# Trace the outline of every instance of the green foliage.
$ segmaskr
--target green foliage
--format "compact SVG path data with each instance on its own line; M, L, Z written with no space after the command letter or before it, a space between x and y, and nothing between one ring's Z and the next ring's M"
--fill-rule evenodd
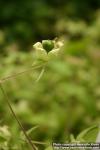
M86 1L62 1L47 1L43 0L34 2L32 0L28 1L20 1L8 2L0 1L0 21L2 22L0 32L0 79L27 69L34 63L36 63L36 56L34 52L37 48L35 46L40 46L38 48L43 50L41 54L42 58L46 58L46 65L30 72L25 73L12 79L10 79L4 82L4 88L8 95L10 101L18 117L22 123L26 131L31 138L37 149L52 150L51 142L95 142L99 129L98 127L100 122L100 28L100 11L94 13L94 10L99 7L100 4L98 0ZM17 149L20 150L28 150L29 147L24 136L15 120L11 115L9 109L0 90L0 149L5 150ZM49 35L51 38L57 36L62 37L58 40L48 41L41 42L39 39L48 39ZM59 57L55 57L60 47L63 40L65 41L62 49L63 53ZM47 64L47 62L50 52L54 57ZM34 50L31 50L33 42L37 40L39 45L33 45ZM22 51L19 51L20 47L19 46L21 42L24 45ZM22 52L28 48L29 52ZM39 51L38 55L40 58L40 51ZM31 48L27 47L31 44ZM54 41L58 42L55 45ZM42 79L40 77L42 72ZM86 19L84 22L83 18ZM40 71L44 69L44 71ZM39 78L39 82L37 82Z
M72 0L68 1L64 0L60 2L61 1L53 0L49 1L45 0L40 0L36 1L30 0L29 1L25 0L8 1L0 0L0 31L4 32L5 39L2 44L7 45L11 44L16 42L20 44L24 47L24 52L28 46L31 45L33 41L38 41L38 39L45 39L59 35L59 33L56 27L55 27L58 22L62 20L69 20L69 18L76 20L83 19L89 22L94 19L95 15L95 11L100 8L100 1L98 0L86 0L82 1L78 0Z
M83 131L78 135L76 139L79 141L83 140L82 141L84 140L84 142L92 142L96 141L97 136L100 130L98 126L93 126Z
M49 146L52 141L64 142L69 141L71 132L76 138L72 137L71 139L77 141L94 141L96 137L98 132L96 128L92 128L88 129L82 133L78 137L77 134L83 129L99 123L100 104L99 100L100 94L100 82L99 78L100 74L99 61L99 49L93 51L89 45L94 45L91 41L87 43L82 42L84 51L81 51L81 55L77 55L77 46L73 48L74 54L72 51L70 54L69 45L68 48L66 43L73 44L73 41L66 41L65 47L63 49L64 54L60 58L56 58L49 62L46 68L45 72L39 82L36 83L34 82L41 71L41 68L34 71L34 73L28 73L5 82L4 85L7 93L17 115L25 126L26 130L38 125L37 129L31 132L31 136L32 140L48 143L49 141ZM23 70L30 65L33 61L33 56L34 52L26 53L18 52L14 52L5 57L1 57L1 71L0 69L1 78L8 75L16 73ZM18 126L14 119L10 116L8 108L0 92L0 111L3 119L1 123L6 123L9 127L11 131L11 140L12 146L18 147L18 150L22 146L28 149L28 145L22 140L19 141L18 138L24 139ZM37 147L42 149L46 148L50 149L51 147L44 145L35 144ZM80 50L82 46L80 43ZM81 40L84 41L85 37Z

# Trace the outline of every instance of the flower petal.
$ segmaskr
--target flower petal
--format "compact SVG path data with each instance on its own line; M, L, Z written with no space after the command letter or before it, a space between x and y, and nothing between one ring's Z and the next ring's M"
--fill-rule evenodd
M44 60L42 61L47 61L48 60L48 56L46 51L42 48L37 48L36 51L36 55L37 59Z
M33 45L34 50L35 49L39 48L43 48L42 43L41 42L37 42L37 43Z
M50 59L56 56L57 58L58 54L59 56L60 50L61 49L57 48L55 49L54 49L48 53L48 58Z

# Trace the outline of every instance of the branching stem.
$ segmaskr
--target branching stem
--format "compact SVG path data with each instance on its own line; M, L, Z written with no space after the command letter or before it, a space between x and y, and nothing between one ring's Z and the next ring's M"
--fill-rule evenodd
M5 81L10 79L15 78L18 76L23 75L21 74L27 73L35 69L37 69L43 66L45 64L39 64L41 65L32 66L26 70L20 72L12 75L10 75L1 79L0 78L0 83L6 82Z

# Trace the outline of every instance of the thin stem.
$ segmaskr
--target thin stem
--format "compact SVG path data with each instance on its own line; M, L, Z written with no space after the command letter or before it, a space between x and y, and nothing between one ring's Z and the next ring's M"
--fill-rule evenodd
M26 70L20 72L12 75L10 75L1 79L0 78L0 83L6 82L5 81L10 79L15 78L18 76L23 75L21 74L28 73L30 71L35 70L33 69L37 69L43 66L45 64L41 64L39 65L38 65L34 66L36 65L32 66Z
M19 125L25 136L29 145L31 146L32 150L36 150L35 146L32 142L30 138L27 134L22 124L16 115L9 101L8 95L7 94L4 89L2 84L0 82L0 87L3 94L7 103L12 114L15 119Z
M16 115L10 103L8 96L3 87L3 84L1 84L7 80L14 78L16 78L18 76L33 70L34 69L40 68L40 67L44 65L42 64L39 65L36 65L32 66L28 69L18 73L5 77L0 80L0 87L3 94L7 103L10 110L13 116L19 125L23 132L27 140L27 141L31 147L33 149L31 150L36 150L36 148L29 136L27 134L22 124Z
M37 145L48 145L48 143L37 141L31 140L32 142L33 143ZM23 141L24 142L26 141L24 139L20 138L19 140Z
M22 124L15 113L10 103L8 96L3 87L3 84L1 83L3 83L7 80L14 78L16 78L18 76L33 70L33 69L37 69L43 66L45 63L43 64L37 65L33 65L29 68L28 69L18 73L11 75L8 76L1 79L0 82L0 87L3 94L7 103L10 110L13 116L19 125L25 136L29 145L31 146L32 150L36 150L36 146L35 146L30 138L26 132Z
M47 143L43 142L36 141L32 140L32 143L40 145L49 145Z

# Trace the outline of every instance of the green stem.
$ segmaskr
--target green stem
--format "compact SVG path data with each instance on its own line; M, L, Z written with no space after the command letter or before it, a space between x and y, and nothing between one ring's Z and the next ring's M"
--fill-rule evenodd
M0 83L6 82L5 81L10 79L15 78L18 76L23 75L21 74L28 73L30 71L35 70L33 69L37 69L43 66L45 64L39 64L41 65L32 66L26 70L20 72L12 75L10 75L1 79L0 78Z
M29 145L31 146L32 150L36 150L36 148L29 136L27 134L22 124L15 113L10 103L8 96L3 87L3 82L5 82L5 81L10 79L15 78L20 75L24 73L26 73L33 70L33 69L37 69L43 66L43 64L40 65L32 66L28 69L24 71L11 75L1 79L0 82L0 87L3 94L5 98L6 102L7 103L10 110L13 116L17 122L24 134L26 138Z
M31 150L36 150L35 147L30 138L27 134L22 124L16 115L9 101L8 95L7 94L4 89L2 84L0 82L0 87L3 94L7 103L10 110L13 116L19 125L25 136L27 140L27 141L31 147L33 149Z

